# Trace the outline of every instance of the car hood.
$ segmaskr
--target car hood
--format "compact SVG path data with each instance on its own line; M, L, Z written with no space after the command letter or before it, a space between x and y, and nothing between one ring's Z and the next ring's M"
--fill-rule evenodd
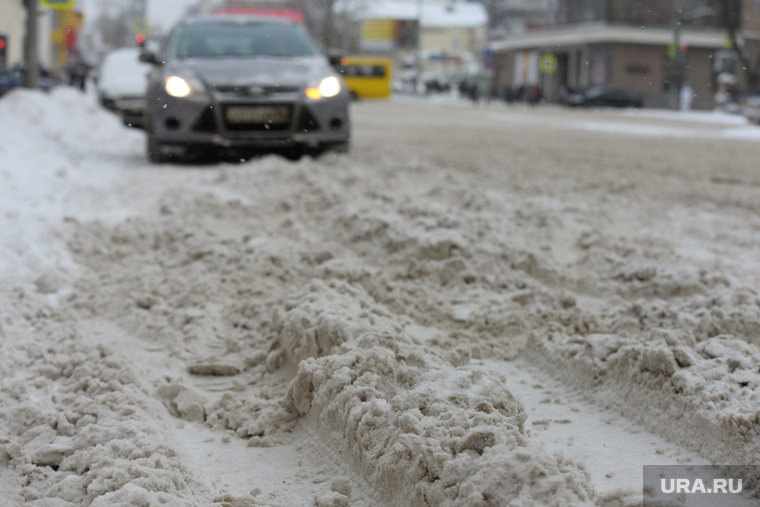
M248 86L252 85L273 86L304 87L324 77L330 73L331 69L323 59L315 58L302 58L290 60L267 58L252 58L248 59L233 58L227 59L203 60L199 59L178 63L166 69L168 73L177 73L181 75L190 74L201 79L208 86L214 87L225 86Z

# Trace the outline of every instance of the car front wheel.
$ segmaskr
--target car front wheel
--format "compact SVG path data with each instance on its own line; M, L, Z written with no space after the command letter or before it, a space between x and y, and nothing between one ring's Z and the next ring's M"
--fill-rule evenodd
M333 149L336 153L345 154L349 153L350 151L351 145L350 141L344 141L346 142L336 145Z
M152 119L148 116L145 121L146 143L146 152L148 160L152 163L157 164L167 162L168 157L162 153L162 144L157 141L153 127Z

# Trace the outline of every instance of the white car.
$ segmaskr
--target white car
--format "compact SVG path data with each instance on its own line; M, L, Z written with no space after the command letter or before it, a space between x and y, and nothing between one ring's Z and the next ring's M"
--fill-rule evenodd
M749 121L756 124L760 125L760 95L749 95L742 100L741 103L742 112Z
M107 54L98 71L97 86L99 103L104 107L114 112L120 116L125 125L138 128L142 127L145 108L145 100L147 85L147 74L151 71L152 65L140 61L141 48L119 48Z

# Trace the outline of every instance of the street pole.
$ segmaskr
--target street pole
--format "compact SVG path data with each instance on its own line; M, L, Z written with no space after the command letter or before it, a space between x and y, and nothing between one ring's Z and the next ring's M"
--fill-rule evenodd
M423 0L417 0L417 35L415 55L415 59L416 75L414 84L415 88L414 92L418 93L420 89L420 84L422 72L422 54L421 56L422 48L421 43L422 35Z
M692 21L708 16L714 16L715 12L712 8L705 6L684 12L683 7L683 0L674 0L673 9L673 40L672 45L668 52L668 57L671 61L670 72L670 105L672 109L678 110L680 105L680 88L685 83L687 52L682 49L681 39L683 22Z
M682 9L681 0L674 0L673 25L673 40L671 48L668 55L671 59L670 86L670 104L672 110L679 110L679 94L682 81L683 66L680 39L681 41Z
M34 89L38 87L39 76L38 53L38 0L25 0L27 13L26 28L26 35L24 47L25 75L25 87Z

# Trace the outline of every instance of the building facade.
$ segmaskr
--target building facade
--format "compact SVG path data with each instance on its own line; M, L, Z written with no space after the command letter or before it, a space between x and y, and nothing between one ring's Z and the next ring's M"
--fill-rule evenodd
M37 30L37 59L42 68L54 74L59 73L66 64L68 50L74 49L77 43L76 36L82 23L82 15L76 11L60 11L39 7L37 14L38 25ZM24 66L25 44L27 21L27 12L22 1L1 1L0 6L0 34L5 35L7 40L5 67Z
M344 49L351 52L385 55L394 59L398 77L412 86L420 81L438 84L451 84L479 71L482 65L482 55L487 43L488 19L486 11L482 4L475 2L430 0L376 0L365 4L364 8L354 11L351 25L358 28Z
M737 74L736 83L747 82L736 60L732 42L723 26L723 21L706 2L685 2L681 10L673 10L675 3L658 0L557 0L551 25L506 36L489 44L494 56L492 87L502 94L523 86L540 87L546 100L559 103L566 92L598 86L612 87L643 93L645 107L677 107L678 88L688 81L695 94L693 107L703 109L712 108L721 85L719 76L730 71ZM737 14L738 42L753 61L757 61L759 54L760 1L742 0L741 11Z
M1 1L0 6L0 34L4 35L7 41L5 66L11 67L24 65L24 50L26 26L26 10L21 1ZM39 23L37 47L41 49L39 56L40 63L44 66L50 66L54 55L50 50L51 38L50 30L52 21L52 17L50 11L40 10L38 17Z

